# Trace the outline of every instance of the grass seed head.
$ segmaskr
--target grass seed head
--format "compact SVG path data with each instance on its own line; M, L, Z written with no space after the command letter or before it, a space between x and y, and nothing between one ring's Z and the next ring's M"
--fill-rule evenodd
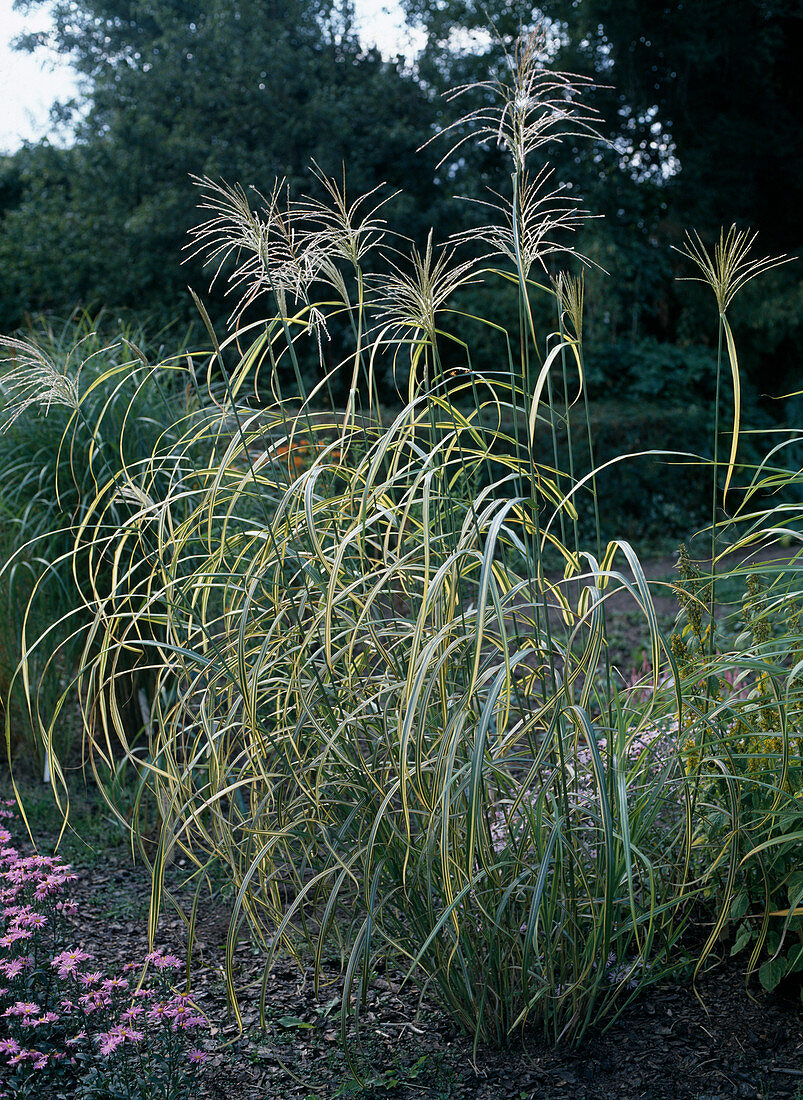
M790 261L792 257L786 255L754 258L749 255L758 233L747 229L737 230L735 224L726 232L721 228L719 239L710 254L696 231L686 233L686 240L683 247L673 249L692 261L700 271L700 275L682 277L680 281L696 281L709 285L715 294L720 314L724 315L737 292L759 274Z

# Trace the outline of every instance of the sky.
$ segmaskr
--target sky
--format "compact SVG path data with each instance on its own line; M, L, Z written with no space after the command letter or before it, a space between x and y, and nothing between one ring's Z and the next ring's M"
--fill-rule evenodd
M44 29L48 24L46 13L40 12L26 18L13 10L13 0L0 0L0 153L13 151L25 140L36 141L47 135L56 140L49 121L49 110L55 100L69 98L76 89L76 79L69 66L50 57L22 53L11 48L12 40L23 31ZM387 55L415 50L415 43L403 27L403 20L397 0L355 0L361 35L365 44L376 44Z

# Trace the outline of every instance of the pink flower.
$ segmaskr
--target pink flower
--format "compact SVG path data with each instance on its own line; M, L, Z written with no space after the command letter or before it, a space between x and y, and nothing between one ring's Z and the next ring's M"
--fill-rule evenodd
M104 979L101 987L104 992L109 993L118 989L128 989L128 981L123 978Z
M59 977L63 979L68 976L76 974L78 966L83 962L91 960L94 956L79 949L72 949L63 952L52 960L51 965L57 969Z
M161 970L172 968L173 969L180 969L182 965L181 961L176 955L166 955L157 950L147 955L145 959L146 963L152 963L156 969Z
M205 1019L198 1014L193 1005L188 994L178 994L164 1005L165 1015L172 1019L172 1027L175 1032L178 1028L187 1029L205 1025Z
M0 1053L4 1053L10 1055L16 1054L20 1049L19 1043L13 1038L8 1038L6 1039L0 1040Z
M105 1008L111 1006L111 998L107 995L98 990L96 990L79 997L78 1003L83 1007L85 1012L89 1014L99 1009Z
M35 929L45 927L47 923L47 919L43 914L32 912L20 915L14 922L18 927L23 928Z
M102 1034L98 1037L100 1045L100 1051L102 1055L107 1056L111 1053L124 1042L136 1043L142 1040L144 1036L142 1031L135 1030L125 1025L117 1025L108 1032Z
M104 1056L110 1055L123 1042L123 1038L119 1033L119 1028L115 1028L107 1033L102 1033L98 1036L100 1053Z
M198 1048L192 1048L187 1055L187 1059L190 1064L196 1065L205 1064L209 1059L209 1055L204 1051Z
M85 988L96 984L100 982L102 978L102 973L99 971L76 974L78 982ZM104 981L104 988L106 983Z
M24 957L11 960L6 960L0 961L0 970L7 978L11 979L16 977L24 970L29 969L32 965L33 960L29 957Z
M0 946L5 947L11 947L16 941L32 938L33 932L27 929L19 928L14 928L4 936L0 938Z
M144 1036L143 1032L129 1027L126 1025L119 1025L119 1031L123 1038L128 1041L134 1043L140 1042Z
M38 885L34 892L34 896L35 900L42 900L60 892L65 884L76 880L77 876L69 874L61 874L48 874L43 881Z
M206 1027L206 1021L204 1017L196 1014L187 1016L182 1019L177 1019L176 1024L184 1030L192 1030L197 1028Z
M18 1001L3 1014L6 1016L34 1016L41 1012L41 1008L38 1004L31 1002L24 1002Z
M144 1010L142 1006L138 1004L134 1004L121 1014L121 1019L125 1022L130 1022L141 1016Z

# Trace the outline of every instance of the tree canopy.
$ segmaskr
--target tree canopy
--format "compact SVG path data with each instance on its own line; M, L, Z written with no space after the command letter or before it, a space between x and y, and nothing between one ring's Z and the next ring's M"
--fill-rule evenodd
M543 0L537 5L519 0L401 0L409 19L425 27L428 39L420 70L438 88L473 80L496 64L519 30L540 21L548 28L552 63L560 69L587 74L599 84L593 100L600 113L601 141L591 153L572 147L549 151L558 168L576 181L590 209L605 218L589 224L581 241L586 252L614 276L600 289L607 298L604 319L615 335L686 342L699 340L700 321L709 305L689 284L676 286L676 277L687 273L671 248L692 228L710 242L733 222L759 231L757 246L762 252L799 254L803 246L803 66L803 4L798 0L718 0L695 6L680 0ZM800 340L803 288L799 263L777 271L745 295L740 328L747 366L775 391L792 379Z
M690 228L709 240L733 222L756 228L762 251L796 253L803 247L803 131L801 127L803 20L802 0L728 0L692 6L677 0L472 0L402 0L407 17L427 31L427 45L414 66L388 61L359 43L351 0L17 0L18 8L46 8L53 16L52 29L22 43L68 55L84 80L82 95L59 109L76 134L69 148L33 144L0 161L0 327L19 325L26 311L68 312L75 305L133 311L159 322L194 314L185 285L203 289L208 279L197 264L180 265L187 230L197 219L191 175L228 179L267 190L282 176L297 193L316 187L307 165L313 157L326 173L345 176L352 195L382 184L405 190L387 213L420 243L432 224L440 240L477 222L479 208L453 202L455 192L478 200L507 186L505 163L492 143L463 146L459 160L437 170L444 145L419 146L483 94L477 88L458 103L439 96L451 85L476 82L497 66L520 28L544 20L551 64L594 80L600 139L589 145L567 140L546 150L556 178L602 219L588 220L576 243L593 262L588 333L593 340L701 343L702 319L711 305L689 284L676 285L684 264L671 249ZM746 294L741 336L745 363L757 381L777 391L789 382L799 341L803 285L798 264L778 270Z
M403 217L414 232L431 210L431 176L414 151L428 135L428 96L400 66L383 60L377 50L364 50L353 32L350 5L318 0L209 0L200 5L178 0L83 0L79 3L56 0L52 33L27 39L29 49L46 45L68 55L85 81L85 97L60 109L74 121L76 138L70 149L31 145L4 162L0 174L0 269L0 320L6 327L19 321L22 310L67 308L75 303L137 309L164 320L190 310L185 283L200 280L199 270L179 266L187 230L197 219L191 176L225 178L268 190L278 176L299 192L315 185L307 167L313 158L323 171L339 176L345 165L350 190L364 192L385 181L390 189L405 188ZM57 250L60 262L51 263L42 251ZM28 0L27 8L48 1Z

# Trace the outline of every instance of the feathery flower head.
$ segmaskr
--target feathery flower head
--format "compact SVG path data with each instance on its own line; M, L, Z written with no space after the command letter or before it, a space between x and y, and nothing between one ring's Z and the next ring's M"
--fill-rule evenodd
M561 272L556 277L554 282L562 323L568 321L577 340L582 343L583 326L584 282L583 275L574 276Z
M241 296L230 318L234 321L262 293L273 292L281 315L287 316L286 297L305 300L308 288L318 275L324 258L318 241L300 225L300 214L290 201L285 181L277 180L268 198L253 190L263 205L258 211L253 209L242 186L216 182L207 177L193 177L193 182L204 190L200 208L211 211L213 216L190 231L190 259L203 253L214 266L213 285L231 258L236 259L236 266L227 279L229 286L227 293L236 292Z
M436 320L437 314L452 294L460 287L473 281L475 265L473 260L453 265L454 250L443 249L435 253L431 230L423 256L416 248L412 247L412 272L408 273L394 266L392 272L382 276L376 298L380 323L397 333L422 332L433 344L436 340L437 328Z
M785 255L774 257L751 258L749 254L758 232L747 230L737 230L735 223L727 232L721 229L719 239L710 255L699 234L686 232L685 245L673 249L692 261L700 269L701 275L680 277L679 281L697 281L710 286L715 294L720 313L724 315L735 295L744 285L763 272L791 261L792 257Z
M544 144L578 134L599 137L593 125L598 117L598 113L579 101L580 92L596 86L589 78L546 69L546 34L540 24L532 32L519 36L511 51L505 50L506 73L490 80L462 85L446 93L447 100L456 99L473 91L481 91L491 101L471 111L442 132L466 130L442 159L440 165L466 142L473 138L481 142L492 140L511 154L517 174L524 173L529 155Z
M583 223L587 214L579 205L580 200L567 195L563 186L551 186L554 171L546 166L533 177L524 172L517 183L515 196L510 200L491 190L497 201L470 199L473 203L487 207L501 214L501 223L473 228L454 235L449 239L454 242L481 242L488 246L489 254L503 256L517 267L520 260L524 278L528 277L533 266L537 264L546 271L545 257L555 253L562 253L583 259L566 241L556 234L572 232Z

